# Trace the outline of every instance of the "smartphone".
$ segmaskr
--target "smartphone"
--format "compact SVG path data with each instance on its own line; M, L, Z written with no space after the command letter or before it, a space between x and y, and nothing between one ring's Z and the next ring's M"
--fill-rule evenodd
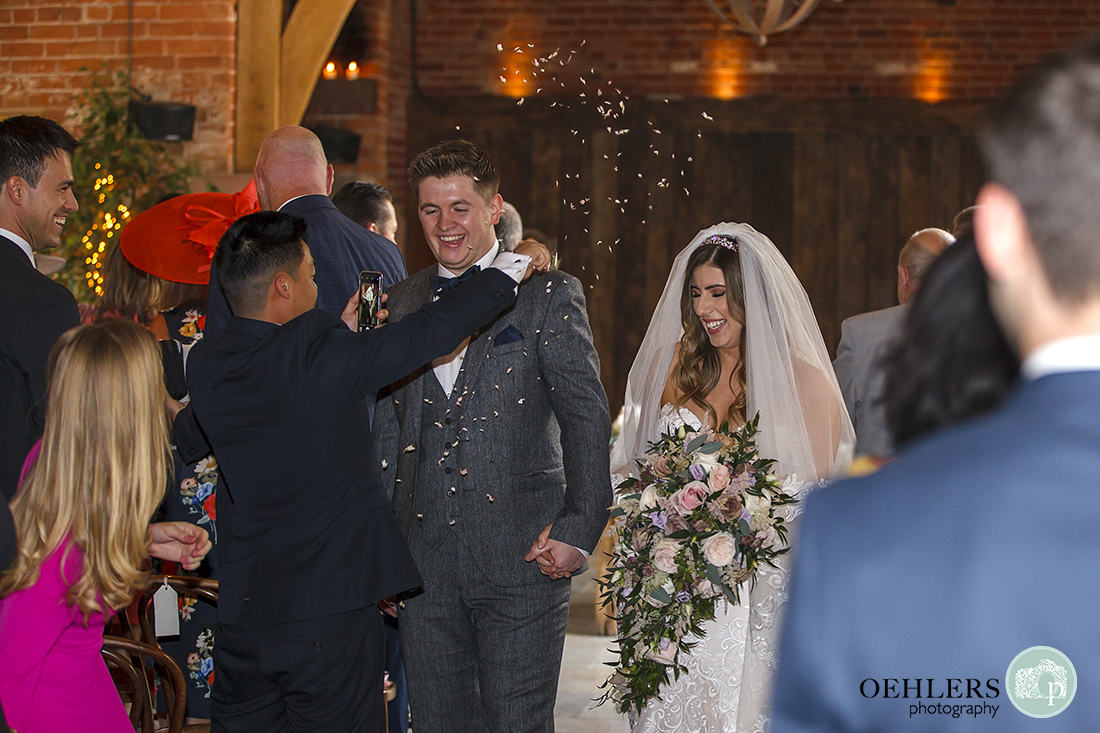
M360 286L359 290L360 296L357 318L358 331L363 331L373 328L378 325L377 313L379 309L383 283L383 276L380 272L362 271L360 275Z

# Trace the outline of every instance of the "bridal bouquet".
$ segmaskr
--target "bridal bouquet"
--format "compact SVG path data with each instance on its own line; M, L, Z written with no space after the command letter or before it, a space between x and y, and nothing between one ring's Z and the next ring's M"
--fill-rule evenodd
M795 503L800 484L794 476L784 480L768 472L775 461L759 458L755 441L759 415L732 433L726 423L717 431L692 432L685 426L651 444L646 461L639 461L639 478L629 478L616 488L621 501L611 512L617 521L608 579L602 583L605 602L617 602L619 660L599 704L612 700L619 712L640 711L669 681L670 669L676 678L685 668L678 660L696 644L686 637L703 638L702 622L715 618L715 604L722 599L737 604L745 584L754 581L757 568L787 552L787 528L780 507Z

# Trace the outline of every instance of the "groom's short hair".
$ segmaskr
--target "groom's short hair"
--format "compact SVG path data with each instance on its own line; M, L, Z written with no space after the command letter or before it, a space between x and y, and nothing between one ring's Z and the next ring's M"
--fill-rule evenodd
M1077 303L1100 294L1100 246L1096 246L1100 223L1100 99L1100 40L1094 40L1063 54L1039 68L998 107L980 141L992 180L1008 188L1022 205L1033 242L1053 294L1064 303Z
M500 175L488 154L475 144L465 140L458 139L441 143L419 154L408 169L409 181L414 192L419 198L419 184L428 177L445 178L454 175L460 175L472 178L475 190L487 201L499 192Z

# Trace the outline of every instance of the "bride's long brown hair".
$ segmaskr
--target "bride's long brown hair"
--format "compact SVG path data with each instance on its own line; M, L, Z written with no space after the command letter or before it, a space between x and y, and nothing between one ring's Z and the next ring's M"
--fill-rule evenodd
M698 247L688 259L681 298L681 317L684 333L681 339L679 358L672 375L673 383L680 396L674 405L677 409L691 403L704 409L712 427L718 427L723 421L729 421L731 427L742 424L746 417L746 387L745 354L746 334L743 278L738 252L720 244L708 243ZM740 387L739 394L721 421L713 407L706 401L706 397L717 387L721 374L721 364L717 349L712 346L705 330L695 311L691 292L693 275L698 268L707 265L717 267L723 274L726 287L726 297L730 315L742 324L739 347L741 360L730 379L736 379Z

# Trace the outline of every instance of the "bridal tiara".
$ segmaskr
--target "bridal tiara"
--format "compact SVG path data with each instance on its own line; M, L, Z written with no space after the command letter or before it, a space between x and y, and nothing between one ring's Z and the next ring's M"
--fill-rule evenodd
M723 234L718 234L710 237L704 240L703 244L713 244L718 245L739 253L740 247L740 241L734 236Z

